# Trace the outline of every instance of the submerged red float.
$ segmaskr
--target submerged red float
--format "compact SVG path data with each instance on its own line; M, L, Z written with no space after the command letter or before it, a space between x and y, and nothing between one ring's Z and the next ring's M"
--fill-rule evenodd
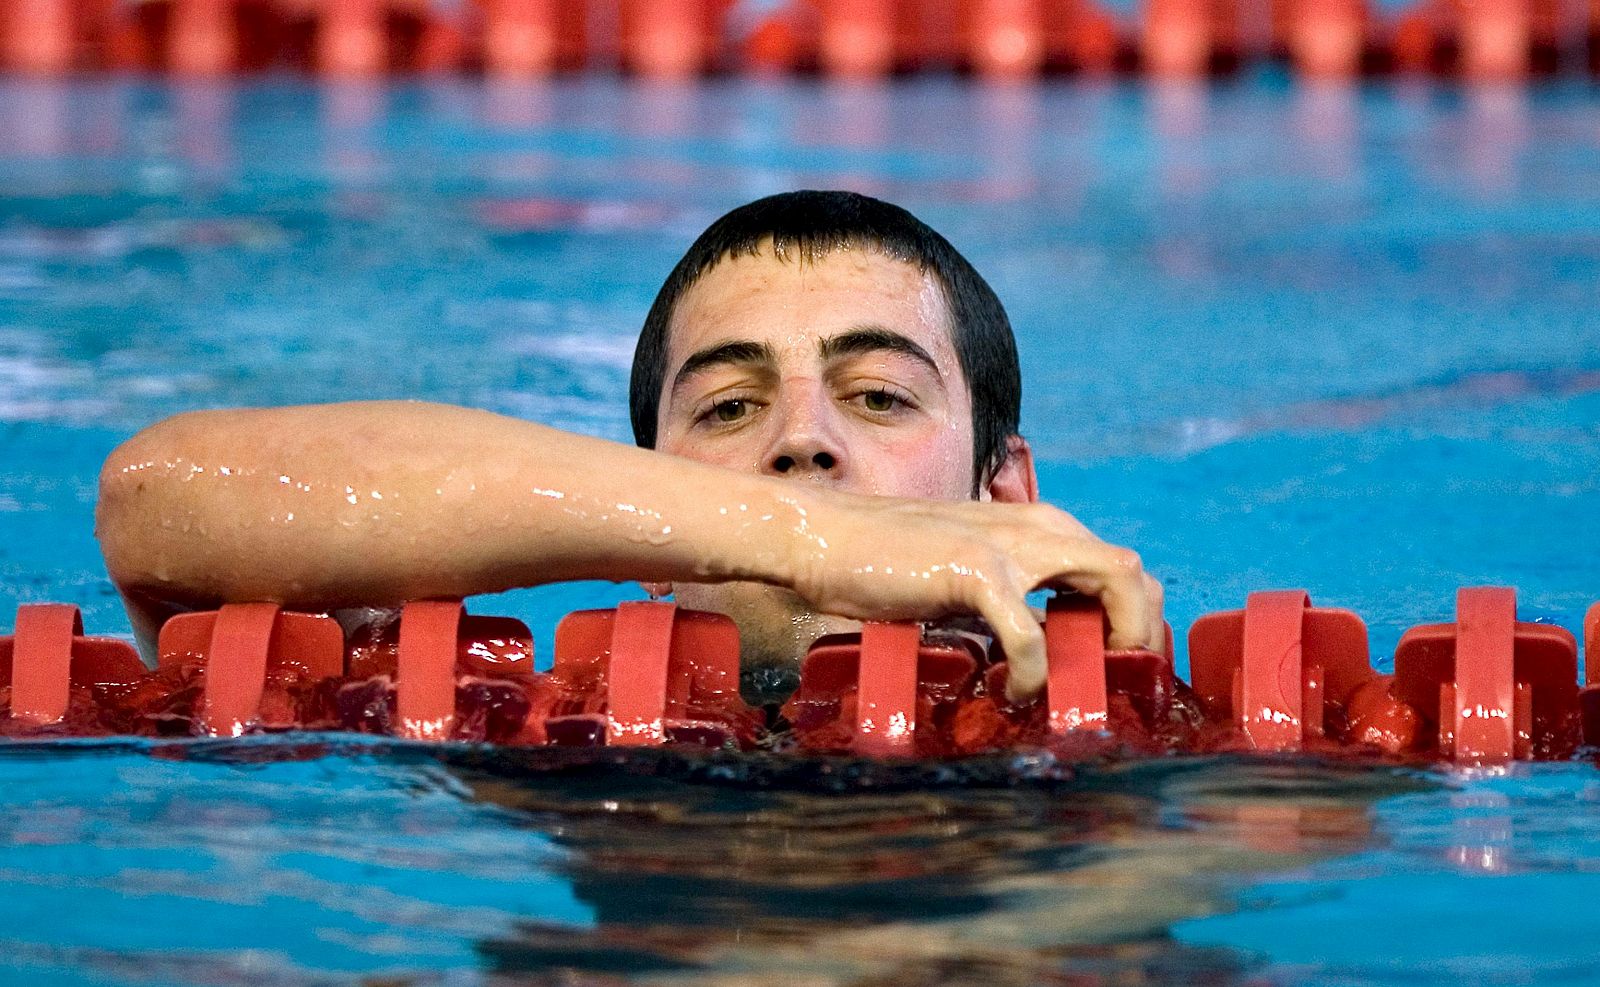
M460 601L418 601L347 633L334 618L250 602L171 618L161 630L158 667L147 670L125 640L85 636L76 607L46 604L19 607L14 635L0 638L0 735L15 738L127 735L222 736L297 730L345 730L423 740L559 746L672 746L895 758L951 758L1031 747L1067 757L1261 751L1483 764L1566 758L1600 738L1600 602L1585 621L1586 687L1578 684L1578 640L1564 628L1518 621L1511 588L1461 589L1453 622L1416 626L1402 635L1390 675L1372 667L1364 623L1351 611L1313 606L1304 590L1252 593L1243 609L1202 616L1189 630L1191 683L1174 675L1170 628L1163 652L1105 650L1105 615L1091 599L1061 595L1050 601L1044 621L1049 669L1043 696L1021 704L1006 698L1006 659L975 636L905 623L866 623L861 633L819 638L803 662L798 688L775 715L746 704L739 692L739 637L731 619L658 601L572 613L557 627L553 668L537 672L529 629L513 618L466 615Z

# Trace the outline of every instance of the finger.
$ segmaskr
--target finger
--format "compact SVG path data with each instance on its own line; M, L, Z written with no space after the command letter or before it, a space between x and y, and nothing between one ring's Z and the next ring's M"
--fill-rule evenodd
M1166 629L1164 619L1164 590L1160 582L1145 572L1143 580L1150 623L1150 634L1148 646L1153 651L1164 652L1166 641Z
M1044 634L1021 592L1005 592L996 590L986 594L979 607L982 616L995 633L1008 661L1007 697L1016 702L1024 702L1033 698L1043 689L1047 676L1047 663Z
M1113 649L1131 649L1151 646L1152 619L1142 568L1137 554L1127 549L1108 546L1107 561L1104 571L1104 584L1099 595L1111 625L1107 645Z

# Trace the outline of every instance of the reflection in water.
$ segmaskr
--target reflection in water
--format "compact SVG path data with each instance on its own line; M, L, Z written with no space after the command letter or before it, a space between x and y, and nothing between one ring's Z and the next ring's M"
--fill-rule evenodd
M329 82L321 91L322 130L326 172L335 184L341 186L366 186L380 174L383 162L376 145L374 130L386 111L387 89L376 82L351 79Z
M485 940L479 949L499 974L516 977L568 966L589 974L649 974L653 983L1042 983L1237 983L1251 975L1251 963L1224 951L1175 945L1166 934L1172 923L1226 909L1228 883L1371 845L1371 804L1383 797L1417 788L1415 780L1396 774L1288 764L1174 761L1095 768L1073 781L995 788L822 794L694 786L653 779L525 773L515 763L473 762L454 768L476 798L505 807L573 853L565 867L578 897L596 911L591 929L523 922L513 935Z
M980 84L976 91L979 145L989 148L991 157L986 178L971 198L975 201L989 203L1019 201L1036 192L1038 183L1034 171L1033 138L1040 130L1041 107L1038 87L1005 81Z
M1148 126L1155 143L1155 188L1163 200L1186 201L1207 195L1216 176L1203 160L1204 148L1202 139L1209 124L1209 90L1206 82L1186 79L1152 79L1145 84L1144 90L1149 118Z
M179 147L182 155L198 172L210 174L224 173L233 165L232 128L235 116L234 93L232 87L209 82L199 83L179 83L174 85L173 94Z
M548 125L554 117L553 98L550 80L537 78L524 80L489 76L483 80L483 120L491 128L499 130L519 130Z
M1358 139L1360 123L1359 88L1348 81L1314 79L1297 86L1294 106L1295 130L1306 143L1298 154L1319 179L1344 183L1359 181L1361 177Z
M1512 84L1477 84L1466 90L1467 111L1464 156L1466 169L1478 192L1485 197L1501 199L1515 191L1519 182L1520 159L1528 140L1529 125L1526 87Z
M11 146L7 152L21 157L50 158L67 154L69 149L69 106L68 91L58 85L29 79L11 80L0 93L0 132L8 135L4 143Z
M1504 874L1510 870L1509 850L1512 842L1513 824L1509 811L1509 799L1502 793L1491 791L1480 791L1453 795L1450 799L1451 808L1457 812L1455 844L1449 848L1448 858L1465 871L1489 874Z

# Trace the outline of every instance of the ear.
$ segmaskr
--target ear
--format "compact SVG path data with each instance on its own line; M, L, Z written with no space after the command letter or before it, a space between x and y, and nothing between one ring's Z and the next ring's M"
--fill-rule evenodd
M990 480L979 492L979 500L1009 503L1033 503L1039 500L1037 477L1031 448L1026 440L1018 434L1008 437L1006 458Z

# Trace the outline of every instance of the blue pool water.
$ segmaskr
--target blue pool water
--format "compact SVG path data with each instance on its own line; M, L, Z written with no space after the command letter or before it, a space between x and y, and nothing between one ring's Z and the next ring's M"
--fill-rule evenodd
M699 229L733 204L788 187L851 187L903 203L950 237L994 283L1015 321L1027 380L1023 427L1039 454L1043 492L1109 538L1135 545L1165 584L1175 627L1261 588L1295 586L1366 617L1380 666L1405 626L1448 618L1457 585L1515 584L1524 617L1577 627L1600 582L1600 94L1585 85L1470 90L1401 82L1368 89L1321 89L1262 76L1209 88L1086 84L994 89L939 79L871 88L726 82L675 90L597 79L524 87L461 83L321 89L283 81L231 86L0 82L0 633L19 601L73 601L94 631L127 633L91 537L95 472L106 451L138 427L183 408L407 396L470 404L622 440L631 339L661 278ZM1212 759L1102 766L1052 784L865 794L771 791L598 768L555 775L478 751L406 749L324 737L311 745L22 745L0 748L0 977L44 983L1151 983L1378 984L1600 982L1588 915L1600 886L1600 777L1588 762L1465 774ZM587 584L510 593L474 607L528 618L545 653L561 612L639 594L629 588Z

